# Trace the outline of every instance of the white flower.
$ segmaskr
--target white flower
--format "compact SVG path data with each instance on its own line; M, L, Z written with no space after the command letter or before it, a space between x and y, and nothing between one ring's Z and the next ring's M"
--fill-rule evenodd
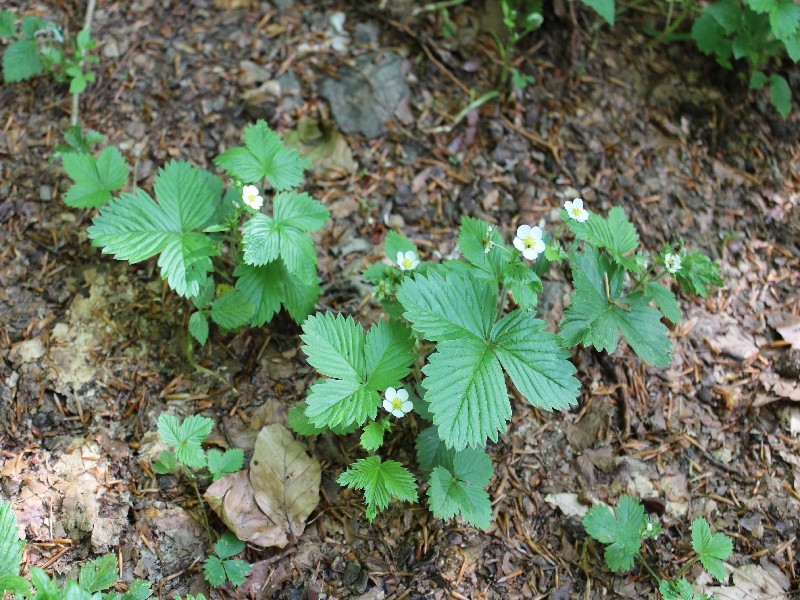
M401 418L413 409L413 403L408 399L409 395L405 389L396 389L391 387L386 390L383 405L384 409L396 417Z
M664 254L664 263L666 267L667 271L673 274L680 270L682 265L680 256L669 253Z
M489 254L493 247L494 243L491 238L495 227L494 225L490 225L487 231L487 233L484 239L484 254Z
M563 208L567 211L570 218L579 222L582 223L588 220L590 214L583 207L583 201L581 198L577 198L572 201L566 201Z
M542 238L542 231L540 227L536 226L520 225L517 230L516 235L513 241L514 246L521 251L524 257L529 260L536 260L539 255L544 251L546 246Z
M256 210L260 210L263 205L263 198L259 193L259 189L253 185L245 185L242 190L242 199L247 205Z
M647 523L646 528L646 529L648 532L652 532L654 527L652 523Z
M419 261L415 252L411 251L404 252L406 253L400 252L397 253L397 263L402 271L413 270L419 265Z

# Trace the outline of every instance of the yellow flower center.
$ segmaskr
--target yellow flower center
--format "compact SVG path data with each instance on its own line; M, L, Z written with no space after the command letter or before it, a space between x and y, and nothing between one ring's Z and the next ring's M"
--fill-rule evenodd
M526 248L532 248L535 246L536 242L535 238L531 236L530 236L523 238L523 243Z
M579 217L581 214L581 209L577 207L575 207L571 210L571 214L576 217Z
M411 259L405 258L403 261L403 266L407 268L411 268L413 264L413 262Z
M391 402L392 402L392 405L393 409L398 410L402 409L403 404L403 400L399 398L393 398Z

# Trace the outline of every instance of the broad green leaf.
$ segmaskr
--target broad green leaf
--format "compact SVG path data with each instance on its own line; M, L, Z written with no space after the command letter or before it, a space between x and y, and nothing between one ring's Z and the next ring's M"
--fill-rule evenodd
M398 288L397 297L405 310L404 316L412 323L414 329L421 332L426 338L438 342L466 337L483 340L488 339L496 311L497 284L487 281L482 281L471 277L453 273L443 277L435 272L430 272L428 277L418 276L414 279L406 278Z
M17 595L28 597L30 593L31 584L24 578L18 575L4 575L0 577L0 593L7 592L13 594L17 597Z
M778 4L778 0L745 0L745 2L749 7L752 10L757 13L767 13L773 10Z
M419 433L416 439L415 444L417 452L417 460L419 469L425 473L430 473L434 467L440 466L449 471L453 471L453 462L456 452L452 448L448 448L446 444L441 440L436 426L432 426L425 429Z
M634 257L629 256L639 245L639 237L635 227L627 218L623 209L616 206L609 211L607 219L595 213L590 213L587 222L581 223L568 217L563 210L563 216L578 239L586 241L594 246L606 248L617 263L634 273L642 270Z
M761 71L754 71L751 76L749 84L750 88L755 90L759 90L763 88L769 81L766 75Z
M699 49L704 53L708 55L714 54L719 64L728 69L732 68L730 60L732 52L732 44L726 37L724 29L719 24L710 14L704 13L694 21L691 31L691 36L695 41Z
M307 405L305 413L311 423L318 427L346 427L352 424L361 425L369 419L374 419L377 414L377 409L380 404L380 397L376 391L367 388L365 384L349 380L328 379L314 385L311 389L306 401Z
M188 327L189 325L189 332L201 346L205 345L209 334L209 325L205 315L201 312L194 312L190 317Z
M234 272L236 279L236 289L242 292L248 301L255 309L250 325L258 328L272 320L273 316L280 310L281 303L284 299L284 268L276 261L263 266L256 267L243 264L238 265Z
M516 387L532 405L549 410L554 409L564 409L576 403L576 398L579 392L580 383L574 376L576 369L569 360L570 354L560 346L556 336L544 330L546 323L521 310L516 310L505 316L495 324L492 333L492 341L496 355Z
M614 26L615 22L615 0L580 0L586 5L595 10L609 25Z
M705 595L698 596L694 594L691 586L686 579L682 578L676 581L662 580L659 586L659 590L663 600L713 600L713 597Z
M217 556L222 559L228 559L238 554L244 550L244 543L240 540L231 532L226 531L214 545L214 550Z
M160 453L159 460L153 463L152 466L153 471L158 474L170 474L174 472L177 467L177 460L174 453L165 450Z
M503 272L503 281L512 295L514 302L521 308L525 310L535 308L538 300L538 295L542 290L542 284L540 279L533 267L529 267L521 262L514 262L506 266Z
M303 436L318 435L324 432L325 428L316 427L305 414L307 405L304 401L303 403L296 405L289 410L287 417L289 427L296 433Z
M217 587L224 585L227 580L224 566L222 560L215 556L209 556L204 563L203 570L203 574L210 585Z
M230 177L239 179L248 184L256 183L266 177L274 189L282 191L297 187L302 183L304 170L309 166L308 161L300 156L296 150L287 147L280 138L262 119L244 129L244 147L231 148L214 159L214 164L225 170Z
M38 32L48 27L48 22L34 15L27 15L22 18L20 24L20 31L27 38L32 40Z
M560 336L567 347L580 343L593 346L600 351L614 352L617 346L620 330L632 348L648 365L667 366L671 361L672 344L667 334L667 329L661 322L661 313L647 304L647 298L639 292L626 296L620 296L623 272L614 266L603 256L599 256L592 247L586 247L583 252L570 253L575 290L561 326ZM606 277L608 281L608 290L606 290Z
M416 357L414 350L415 341L409 328L400 322L392 320L387 322L381 321L373 325L366 335L365 345L366 371L369 375L367 383L371 389L378 391L397 385L399 381L409 374Z
M374 285L378 285L381 281L390 279L396 271L392 266L382 263L376 263L371 265L365 270L362 273L362 277L368 282Z
M309 317L304 323L301 338L305 345L302 349L307 354L309 363L322 374L330 377L339 378L360 384L366 383L367 371L367 364L365 353L366 338L363 328L350 317L344 318L329 312Z
M9 38L14 37L16 33L14 25L15 21L15 15L12 11L4 10L0 12L0 37Z
M742 28L742 24L743 12L740 4L740 0L720 0L706 7L705 13L711 16L722 27L726 34L732 34Z
M208 468L214 482L226 475L239 471L243 468L244 460L244 454L242 450L237 448L233 448L225 451L224 453L218 450L209 450L207 453L207 464Z
M312 240L308 234L292 226L287 225L264 214L259 213L250 219L242 229L242 240L245 264L256 266L262 266L274 261L280 256L289 272L297 275L312 276L316 265L317 259Z
M458 241L460 251L471 264L491 274L497 279L501 276L509 262L509 255L501 249L493 248L487 255L485 251L489 240L502 248L504 244L503 238L498 229L485 221L469 217L462 217Z
M102 246L104 254L112 254L117 259L136 263L160 253L158 262L162 276L179 295L190 298L199 294L207 279L207 273L214 270L210 258L218 253L216 244L205 234L190 230L201 227L212 216L219 201L217 191L222 189L200 170L182 162L171 162L158 172L155 185L158 203L141 190L112 199L109 205L101 207L88 232L94 246Z
M26 80L42 72L44 66L41 60L37 46L35 41L27 39L21 39L14 42L7 47L3 55L3 73L5 83L13 83Z
M142 580L135 580L128 588L122 596L122 600L146 600L152 596L152 591L149 582Z
M104 590L116 584L119 575L118 570L117 559L114 554L107 554L84 565L80 570L78 583L83 590L90 592L96 592Z
M175 417L163 413L158 420L158 430L163 442L167 445L175 448L175 456L180 463L191 468L201 468L206 466L206 456L201 446L213 428L213 420L199 415L192 415L186 418L181 425Z
M371 523L378 512L387 508L392 498L396 498L401 501L417 502L417 487L413 475L399 463L393 460L381 461L380 457L371 456L355 462L343 473L339 477L337 481L341 486L364 491L367 508L366 514Z
M87 153L68 153L63 155L62 159L64 168L68 175L74 182L65 195L64 201L68 206L80 208L94 208L106 203L111 200L113 191L121 189L126 183L128 172L127 164L118 149L112 146L107 146L97 158Z
M378 421L373 421L366 426L360 438L360 442L363 448L369 452L375 452L382 446L386 430L382 423Z
M433 416L433 423L438 427L439 435L447 446L459 450L468 446L483 447L487 438L497 442L498 434L506 432L506 423L512 414L502 370L498 361L486 341L471 336L461 339L440 342L423 371L426 376L422 384L427 391L425 396Z
M226 576L233 586L237 586L242 585L250 574L252 570L251 565L243 560L235 559L233 560L227 560L223 561Z
M657 282L651 282L646 284L644 289L646 296L653 300L661 312L673 323L678 323L681 318L681 312L679 304L674 294L668 288Z
M418 255L419 254L416 245L404 236L392 230L390 230L387 234L384 241L384 253L389 260L396 264L397 256L398 252L404 252L411 251Z
M780 40L786 40L797 36L800 25L800 5L791 0L778 3L769 13L769 19L773 35Z
M273 211L275 220L287 226L291 226L304 231L316 231L322 227L330 216L328 209L307 194L292 191L277 193L273 200Z
M691 252L681 257L682 261L681 269L673 275L683 289L691 294L706 297L711 293L711 287L718 287L725 284L719 273L720 267L707 256L698 252Z
M782 40L785 47L788 55L793 62L797 63L800 59L800 33L797 36Z
M491 501L484 489L490 482L492 474L491 459L484 451L476 449L468 449L455 454L453 461L452 471L440 466L434 467L429 477L428 503L434 515L447 520L459 513L468 523L485 530L489 528L491 517Z
M728 575L722 562L730 556L733 550L732 539L721 533L712 534L708 522L702 517L698 517L692 523L691 529L692 547L699 556L702 564L713 577L721 581L727 580Z
M11 503L0 500L0 577L13 576L19 575L22 558L23 549L25 544L19 537L18 527L16 515L13 510Z
M646 522L644 507L630 496L626 495L620 498L615 514L612 514L608 507L604 505L593 506L585 515L582 522L588 534L597 541L608 545L605 551L605 559L610 569L615 572L623 572L629 570L633 565L634 559L640 550L642 535Z
M785 119L791 111L791 90L788 83L784 77L776 74L772 74L769 81L770 97L771 102L780 115Z
M255 307L249 300L247 294L239 290L234 289L222 295L213 302L211 306L211 319L220 326L226 329L235 329L249 323L253 317L255 311Z

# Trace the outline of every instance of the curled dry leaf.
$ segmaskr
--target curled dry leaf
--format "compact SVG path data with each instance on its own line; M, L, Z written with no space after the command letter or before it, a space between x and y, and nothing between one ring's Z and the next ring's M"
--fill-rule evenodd
M211 507L238 538L244 541L263 547L277 546L284 547L303 533L306 519L318 504L321 470L317 459L307 454L305 445L294 439L291 433L281 425L270 425L263 428L257 438L250 470L236 473L223 477L207 489L205 496Z
M776 600L789 599L787 592L790 586L788 579L777 569L768 570L759 565L749 564L736 568L733 573L733 586L719 586L706 588L705 592L713 594L718 600Z

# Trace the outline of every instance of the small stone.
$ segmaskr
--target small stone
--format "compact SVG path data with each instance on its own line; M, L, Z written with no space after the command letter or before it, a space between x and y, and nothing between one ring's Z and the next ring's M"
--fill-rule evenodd
M39 199L45 202L49 202L52 198L52 188L47 185L43 185L39 187Z

